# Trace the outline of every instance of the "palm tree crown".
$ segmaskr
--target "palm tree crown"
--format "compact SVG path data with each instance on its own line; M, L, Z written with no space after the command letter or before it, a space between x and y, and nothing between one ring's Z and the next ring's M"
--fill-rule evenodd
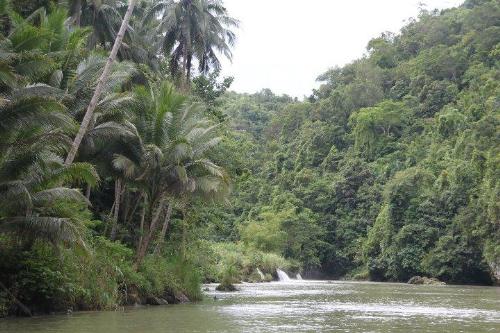
M231 29L238 28L239 22L235 19L230 17L221 1L215 0L190 0L170 1L166 0L159 2L150 9L150 16L161 13L161 20L158 28L164 36L163 51L171 56L170 70L173 77L179 77L186 88L189 83L194 57L198 62L198 70L202 73L206 73L211 69L220 69L219 53L230 59L232 58L231 48L235 42L235 34Z

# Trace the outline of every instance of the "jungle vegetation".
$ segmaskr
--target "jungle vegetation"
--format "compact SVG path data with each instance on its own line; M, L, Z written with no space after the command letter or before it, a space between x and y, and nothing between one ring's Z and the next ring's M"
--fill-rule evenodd
M64 0L0 0L0 267L0 315L87 309L109 309L157 297L198 300L201 281L260 281L259 268L270 281L278 268L317 278L349 278L405 282L414 275L432 276L449 283L495 284L500 268L500 4L493 0L467 0L461 7L439 11L423 11L397 34L386 32L368 43L366 55L345 66L332 68L318 77L322 85L303 101L265 89L255 94L240 94L229 91L232 79L220 77L220 56L231 58L238 25L219 0ZM101 76L131 3L131 15L105 81ZM80 126L87 113L86 130ZM80 129L81 142L74 143ZM88 113L93 96L96 103ZM72 147L76 154L68 159Z

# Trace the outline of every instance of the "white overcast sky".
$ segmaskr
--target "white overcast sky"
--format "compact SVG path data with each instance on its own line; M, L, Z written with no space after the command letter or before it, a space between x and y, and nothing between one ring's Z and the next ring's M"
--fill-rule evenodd
M464 0L274 0L223 0L231 16L241 20L241 27L237 32L238 40L233 53L233 62L223 61L223 75L231 75L236 77L231 89L240 92L253 93L264 88L269 88L279 94L287 94L301 98L305 95L310 95L312 88L317 87L316 77L331 67L348 63L364 54L366 45L371 38L379 36L384 31L398 32L408 18L417 16L419 9L419 3L424 3L427 9L456 7Z

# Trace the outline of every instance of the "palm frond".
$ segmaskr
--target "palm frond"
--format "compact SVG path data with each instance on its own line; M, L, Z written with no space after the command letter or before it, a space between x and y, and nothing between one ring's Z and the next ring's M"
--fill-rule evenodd
M63 200L68 201L80 202L84 202L90 205L90 203L85 196L81 194L79 190L63 187L56 187L37 192L32 195L32 201L35 206L43 206L50 205L57 201Z
M138 170L138 166L135 162L123 155L119 154L115 154L112 161L114 169L121 171L125 176L126 177L130 179L131 178L135 175Z
M23 239L42 239L56 244L62 242L66 244L76 244L84 246L83 231L72 219L68 218L32 215L26 217L20 216L0 218L0 231L5 232L12 233Z

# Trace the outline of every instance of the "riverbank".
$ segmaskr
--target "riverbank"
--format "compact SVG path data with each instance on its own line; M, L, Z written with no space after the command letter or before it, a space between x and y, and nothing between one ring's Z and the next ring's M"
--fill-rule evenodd
M172 256L167 257L148 255L138 269L134 268L134 251L119 242L113 242L101 237L89 238L88 248L77 250L66 248L56 248L42 242L37 242L28 250L23 250L7 241L1 242L0 251L4 259L0 263L0 281L3 285L0 289L0 316L28 316L51 313L93 310L112 310L124 305L180 303L199 300L202 296L200 287L202 280L198 270L190 260Z

